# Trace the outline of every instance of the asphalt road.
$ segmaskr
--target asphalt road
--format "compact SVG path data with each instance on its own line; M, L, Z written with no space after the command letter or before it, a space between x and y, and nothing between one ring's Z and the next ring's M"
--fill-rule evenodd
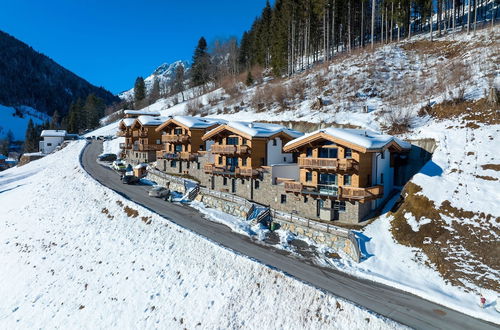
M81 161L84 168L92 177L105 186L119 193L123 196L157 213L173 222L206 238L238 253L251 257L259 262L282 271L296 278L335 295L341 297L408 326L419 329L500 329L496 325L463 314L419 297L376 282L354 277L336 270L322 267L290 255L283 251L254 241L247 237L234 232L224 225L202 219L202 215L190 207L169 203L157 198L152 198L147 195L147 187L143 186L127 185L121 183L117 174L110 169L97 163L96 158L102 151L102 143L94 141L87 146L81 156Z

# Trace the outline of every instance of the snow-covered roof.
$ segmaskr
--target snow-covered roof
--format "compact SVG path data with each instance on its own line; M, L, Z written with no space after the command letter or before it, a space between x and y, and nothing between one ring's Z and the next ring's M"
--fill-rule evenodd
M65 137L67 133L66 130L43 130L41 133L41 137Z
M172 118L174 120L185 126L189 128L206 128L210 127L214 125L227 123L227 121L222 119L219 119L203 117L180 116L176 116Z
M290 129L284 126L277 124L262 123L256 122L251 122L233 121L225 124L227 128L231 128L251 137L262 138L269 137L282 132L288 135L293 138L297 138L303 135L303 133L295 130ZM209 132L206 134L210 134L213 130Z
M152 112L141 110L124 110L124 114L126 115L139 116L143 115L156 116L160 116L160 113L156 112Z
M123 118L121 122L127 127L131 127L135 120L134 118Z
M160 125L167 120L168 120L168 117L160 117L145 115L140 115L136 120L140 122L143 126L158 126Z
M303 136L288 142L285 146L286 147L290 146L305 140L314 135L321 133L328 135L335 139L339 139L359 146L368 150L373 149L381 149L390 143L393 142L397 143L402 149L411 149L411 144L392 136L375 132L370 130L336 128L332 127L330 128L321 129L304 135Z
M139 164L135 166L134 165L134 169L139 169L146 168L148 165L149 164L141 163Z

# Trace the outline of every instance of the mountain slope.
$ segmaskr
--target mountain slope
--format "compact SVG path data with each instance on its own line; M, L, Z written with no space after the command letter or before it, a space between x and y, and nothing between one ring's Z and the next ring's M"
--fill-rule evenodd
M157 79L160 85L160 89L163 94L168 90L170 84L175 77L176 71L181 64L184 68L186 77L188 76L190 67L189 62L179 60L170 64L169 63L165 63L161 65L150 75L144 79L147 91L149 92L153 85L155 79ZM134 96L134 90L133 88L129 90L121 93L120 92L119 97L126 100L131 100Z
M65 114L68 110L70 103L80 98L84 99L92 93L101 98L108 104L120 100L102 87L96 87L58 64L48 57L36 51L26 44L4 32L0 30L0 104L7 106L28 106L46 114L50 115L56 110L61 114Z

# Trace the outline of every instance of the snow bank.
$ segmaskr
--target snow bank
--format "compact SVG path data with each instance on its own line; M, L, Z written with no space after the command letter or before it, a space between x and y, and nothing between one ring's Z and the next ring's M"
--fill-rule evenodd
M0 298L0 327L5 328L154 328L247 328L251 329L292 328L322 329L327 328L351 329L356 328L398 328L398 324L377 316L352 304L297 281L247 258L236 254L181 228L98 184L84 172L77 161L85 141L72 143L63 150L19 168L8 169L0 174L0 206L3 212L0 221Z

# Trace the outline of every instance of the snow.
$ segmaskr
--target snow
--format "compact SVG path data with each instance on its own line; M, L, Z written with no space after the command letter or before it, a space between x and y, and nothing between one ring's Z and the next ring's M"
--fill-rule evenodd
M109 153L116 154L118 157L121 153L120 143L125 143L125 137L117 137L117 138L106 140L103 143L103 153Z
M156 116L160 116L160 113L156 112L152 112L140 110L124 110L124 114L126 115L137 116L143 115Z
M174 116L172 119L189 128L206 128L219 124L224 124L227 122L226 121L222 119L218 119L203 117L181 116Z
M121 120L121 124L122 122L125 126L126 127L131 127L132 125L135 121L135 119L133 118L125 118Z
M33 120L34 124L42 124L51 118L47 115L27 106L22 106L16 107L19 111L23 113L23 118L15 116L16 110L14 107L8 107L0 104L0 139L6 136L9 130L14 134L15 140L24 140L29 119Z
M72 142L64 149L21 167L7 170L0 174L0 205L2 209L0 224L0 297L0 328L181 328L231 328L266 329L277 328L340 329L367 328L394 329L400 325L294 279L280 272L224 248L174 224L97 183L81 167L78 160L85 141ZM138 211L138 217L127 216L125 207Z
M288 146L296 143L316 134L323 133L335 138L346 141L367 149L381 149L390 143L394 141L402 148L407 149L411 149L411 144L403 141L392 136L379 133L368 130L352 129L346 129L330 127L324 129L318 130L288 142L285 146Z
M225 124L226 127L234 129L248 136L253 137L269 137L282 132L292 137L298 137L303 135L303 133L285 127L281 125L275 124L271 124L256 122L250 122L232 121ZM214 130L207 132L207 135L211 133Z
M67 133L65 130L43 130L41 133L41 137L66 137Z
M160 125L168 119L167 117L158 117L146 115L140 115L136 120L142 124L140 125L147 126L158 126Z

